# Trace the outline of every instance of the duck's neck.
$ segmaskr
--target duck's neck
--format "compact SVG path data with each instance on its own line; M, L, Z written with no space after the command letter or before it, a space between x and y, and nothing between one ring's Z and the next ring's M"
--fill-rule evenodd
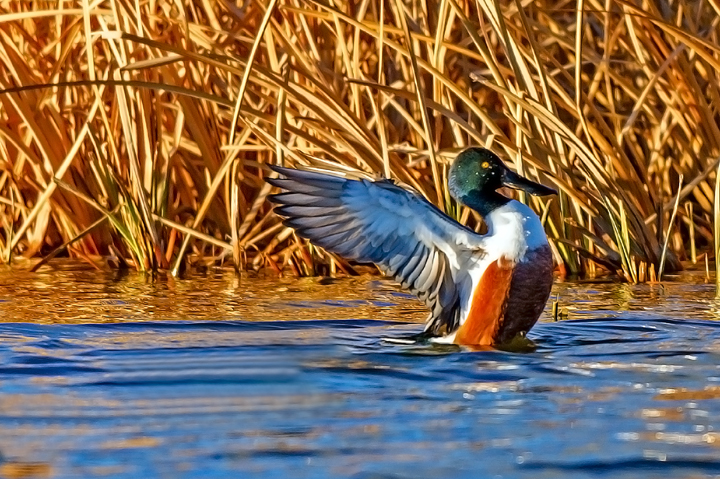
M475 192L461 197L462 203L478 212L483 218L488 228L488 236L492 236L497 243L496 251L507 250L510 257L522 257L527 248L533 249L548 244L546 235L541 220L527 205L504 196L494 191L487 193L479 194Z
M492 212L504 206L509 203L511 199L502 195L495 191L481 194L472 194L464 196L461 201L467 206L478 212L487 222Z

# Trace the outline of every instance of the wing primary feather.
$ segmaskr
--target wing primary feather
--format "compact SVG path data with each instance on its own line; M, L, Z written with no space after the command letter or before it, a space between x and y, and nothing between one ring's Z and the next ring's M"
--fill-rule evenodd
M309 216L305 217L291 217L282 221L285 225L296 229L305 228L317 228L325 226L337 224L343 220L336 215L320 217L313 217Z
M329 249L333 252L338 252L337 249L339 247L344 243L348 242L358 236L360 232L351 230L352 231L343 231L338 233L327 235L323 237L313 238L309 238L324 247Z
M423 264L427 260L428 252L427 248L419 242L411 254L407 262L398 274L403 280L403 282L412 287L414 287L418 276L421 273L424 266Z
M404 249L396 254L390 257L386 261L388 266L393 276L397 275L397 274L408 259L409 255Z
M343 255L351 259L362 262L375 262L377 263L381 261L378 257L374 255L372 250L368 250L367 246L363 246L364 238L360 235L356 236L356 237L345 242L340 245L343 251Z
M276 212L283 216L292 217L306 217L329 216L333 216L344 215L344 210L337 208L325 207L305 206L284 205L275 207Z
M289 191L317 196L332 196L339 197L342 193L342 188L322 188L309 184L300 183L290 180L277 178L273 180L269 178L265 180L272 185Z
M333 207L342 207L343 205L342 200L338 197L313 195L302 193L289 192L271 195L270 199L273 203L297 206L310 206Z
M342 183L349 180L343 177L321 172L307 170L305 169L290 168L274 165L266 165L272 170L287 178L293 179L301 182L314 181L332 181Z
M338 221L340 222L318 227L305 227L301 226L298 230L301 235L312 239L315 238L322 238L330 235L337 234L357 229L357 226L351 222L343 221Z
M427 260L427 264L417 279L416 284L418 289L422 291L427 291L427 287L429 286L431 280L436 273L437 269L437 265L439 257L439 250L432 250L428 256Z

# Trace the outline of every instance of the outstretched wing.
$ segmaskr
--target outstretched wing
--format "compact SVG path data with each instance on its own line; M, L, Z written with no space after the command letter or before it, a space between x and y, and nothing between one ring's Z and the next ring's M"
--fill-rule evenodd
M295 229L299 235L328 250L355 261L376 263L384 273L393 277L422 300L431 310L426 332L435 335L452 332L459 326L462 296L460 291L469 291L473 283L467 269L470 262L482 256L482 237L445 215L420 195L404 189L387 180L352 180L315 172L271 166L282 178L267 178L268 183L288 191L270 197L271 201L278 204L274 211L285 218L284 224Z

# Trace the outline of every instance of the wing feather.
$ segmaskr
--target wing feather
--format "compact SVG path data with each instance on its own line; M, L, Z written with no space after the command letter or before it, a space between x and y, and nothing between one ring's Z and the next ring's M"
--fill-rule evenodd
M333 223L318 227L302 227L296 229L304 236L322 237L337 233L342 233L355 230L355 226L351 223Z
M467 269L469 259L482 253L483 237L446 216L420 195L402 188L387 180L372 181L365 179L356 180L310 171L271 166L282 178L267 178L268 182L287 191L269 197L276 205L276 212L285 217L284 223L319 246L355 261L376 263L382 271L394 278L424 301L431 311L425 332L435 335L453 331L459 326L462 294L472 282Z
M338 190L337 186L331 183L323 186L318 186L317 182L310 183L310 182L305 183L301 181L293 181L278 179L277 180L276 186L286 189L289 191L306 194L312 194L316 193L318 189Z
M342 209L337 207L324 207L314 206L292 205L284 205L282 206L276 207L276 211L283 216L291 217L310 216L337 216L343 214Z
M402 257L405 261L400 270L394 272L394 276L402 278L403 282L406 287L410 287L415 284L418 275L423 269L419 267L421 262L424 258L427 249L419 242L414 251L406 258Z
M421 273L415 282L414 285L417 290L429 293L432 286L436 278L438 268L441 261L438 260L437 256L439 252L436 250L432 250L428 256L429 266L422 269Z
M278 203L291 205L310 206L333 207L338 207L343 205L339 198L325 197L321 197L300 193L280 193L282 194L275 195Z
M317 228L330 225L333 225L337 223L337 218L334 216L330 216L324 217L307 217L297 218L287 217L289 218L283 221L286 225L295 229L306 228Z

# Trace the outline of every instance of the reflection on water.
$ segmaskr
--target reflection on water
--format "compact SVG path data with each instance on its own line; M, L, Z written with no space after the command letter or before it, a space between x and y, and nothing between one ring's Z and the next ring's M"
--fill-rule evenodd
M66 268L35 275L0 270L0 477L189 477L217 478L238 477L467 478L490 477L551 478L718 477L720 468L720 321L712 287L697 281L659 285L557 284L555 290L570 316L568 321L551 322L548 313L530 335L539 346L533 353L469 352L455 347L401 346L380 340L417 332L426 312L413 300L377 277L334 281L236 279L230 272L177 280Z
M269 279L241 277L227 271L197 275L188 280L179 280L167 275L154 278L148 275L115 271L99 272L80 265L59 270L32 274L0 269L0 321L69 323L165 320L213 320L217 319L259 321L297 319L332 319L381 318L389 312L394 320L420 322L427 314L412 296L400 292L388 281L377 281L378 277L350 278L341 280L310 278Z

